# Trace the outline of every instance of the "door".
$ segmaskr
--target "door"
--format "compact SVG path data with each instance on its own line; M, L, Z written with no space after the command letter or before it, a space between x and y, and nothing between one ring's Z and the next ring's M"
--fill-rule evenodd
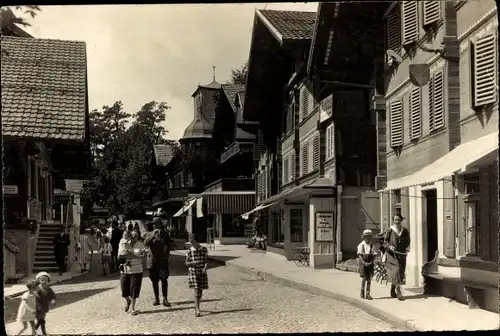
M438 236L437 213L437 193L435 189L432 190L424 191L425 211L426 230L427 234L426 245L427 246L426 251L427 256L426 261L428 262L433 260L436 252L438 249Z

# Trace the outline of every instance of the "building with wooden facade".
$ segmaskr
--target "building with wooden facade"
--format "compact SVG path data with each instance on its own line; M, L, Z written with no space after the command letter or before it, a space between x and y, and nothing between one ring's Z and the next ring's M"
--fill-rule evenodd
M439 294L493 311L498 311L498 169L498 24L496 3L490 0L480 1L420 1L392 2L382 18L386 25L384 45L386 51L385 68L385 86L374 97L379 116L378 127L378 181L382 197L381 208L383 228L389 227L393 214L400 212L405 218L404 225L409 228L412 242L407 263L407 285L424 286L428 292Z
M41 39L25 37L1 36L2 58L1 76L2 80L2 130L5 172L4 177L5 237L19 247L18 268L28 274L32 272L35 254L47 256L44 270L50 270L55 264L52 247L45 246L39 242L50 239L59 229L53 225L54 188L65 189L65 179L82 179L86 177L90 167L89 128L88 112L86 47L84 42Z

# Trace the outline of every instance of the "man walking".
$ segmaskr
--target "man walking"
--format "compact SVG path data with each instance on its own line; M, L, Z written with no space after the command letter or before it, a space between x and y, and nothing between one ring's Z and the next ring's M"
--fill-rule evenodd
M111 235L111 239L110 241L112 249L111 257L112 259L113 272L117 271L118 269L118 251L120 242L122 238L123 233L118 226L118 222L117 221L113 221Z
M59 275L62 275L66 270L66 258L68 255L68 248L70 244L70 239L68 235L64 232L65 230L63 224L60 227L60 232L54 236L53 241L54 250L54 254L59 271Z
M144 241L144 245L149 248L147 255L147 267L149 271L149 276L152 283L155 298L153 305L155 306L160 304L159 295L159 283L161 280L161 286L163 298L163 305L167 307L171 306L168 300L168 295L169 259L173 241L170 237L167 231L163 229L161 220L158 216L153 219L154 229L152 232L147 232Z

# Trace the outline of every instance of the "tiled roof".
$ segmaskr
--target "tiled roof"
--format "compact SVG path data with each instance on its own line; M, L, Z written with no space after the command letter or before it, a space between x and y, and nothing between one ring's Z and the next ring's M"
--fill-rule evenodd
M83 140L85 136L85 120L87 112L86 99L87 86L86 46L84 42L2 36L1 40L2 56L1 76L2 98L2 135L24 137L33 137L49 139L60 139Z
M234 112L236 113L236 109L235 102L236 97L240 92L240 99L243 95L241 93L244 93L245 89L245 85L243 84L226 84L221 86Z
M168 164L170 162L174 155L174 149L173 145L169 144L165 144L167 145L155 145L154 148L154 152L156 163L159 166L164 166Z
M257 10L281 36L283 40L304 40L311 39L314 33L316 16L316 12L287 11L269 10Z

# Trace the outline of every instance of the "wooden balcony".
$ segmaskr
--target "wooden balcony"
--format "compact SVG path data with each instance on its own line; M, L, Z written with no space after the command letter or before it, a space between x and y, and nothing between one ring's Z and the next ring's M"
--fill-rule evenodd
M220 160L221 164L227 161L231 158L239 154L249 153L253 153L254 149L254 143L252 142L233 142L230 146L221 153Z
M205 191L255 191L255 184L254 179L250 178L223 178L212 183L205 187Z

